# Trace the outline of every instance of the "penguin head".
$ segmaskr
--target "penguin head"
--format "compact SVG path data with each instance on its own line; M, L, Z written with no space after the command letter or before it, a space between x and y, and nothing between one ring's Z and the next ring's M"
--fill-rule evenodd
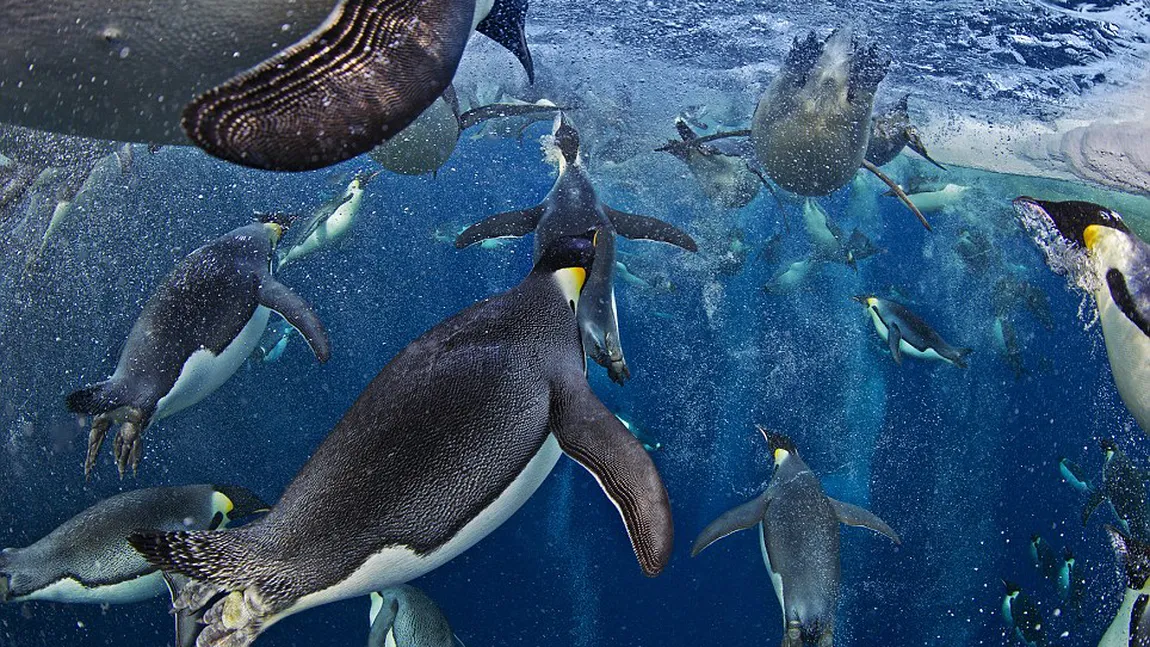
M782 434L767 429L760 425L756 425L757 428L767 442L773 459L777 466L789 458L799 456L796 447L790 438Z
M216 504L219 513L223 514L223 524L255 514L268 511L271 507L251 491L243 487L228 485L214 485Z
M1082 201L1044 201L1023 195L1012 202L1016 210L1026 223L1047 223L1053 226L1061 238L1082 248L1090 249L1101 233L1093 227L1114 229L1129 234L1129 230L1118 213L1099 205Z
M866 294L862 295L855 295L850 298L861 304L868 309L872 306L876 304L878 298L873 295Z
M1021 588L1016 584L1008 580L1003 579L1002 581L1006 591L1006 598L1012 598L1017 597L1021 592Z
M1109 461L1119 450L1115 440L1108 438L1104 438L1099 440L1100 447L1105 456L1105 460Z
M565 163L571 165L577 164L580 147L580 137L578 132L566 117L564 112L560 111L556 116L553 124L552 135L554 144L558 149Z
M601 228L595 227L580 235L559 237L543 249L532 271L551 274L560 286L573 310L578 304L578 298L594 260L596 247L600 240Z
M281 212L272 212L268 213L256 212L256 216L259 222L263 224L269 233L273 246L277 244L285 231L299 218L299 214L292 214Z

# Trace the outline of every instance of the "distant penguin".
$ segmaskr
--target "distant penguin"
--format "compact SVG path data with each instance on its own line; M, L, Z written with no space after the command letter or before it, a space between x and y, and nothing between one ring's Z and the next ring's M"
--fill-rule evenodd
M1017 584L1003 580L1006 592L1003 600L1002 609L1003 616L1007 625L1012 627L1014 635L1028 647L1044 647L1046 644L1044 624L1041 613L1030 597L1025 594Z
M767 489L758 497L726 512L702 531L692 547L693 557L712 543L739 530L756 527L763 558L782 610L783 628L782 647L799 647L808 642L816 642L821 647L832 647L840 582L840 523L868 528L901 543L897 534L881 519L860 507L838 501L826 495L818 479L799 455L792 441L787 437L758 427L769 445L774 460L775 470Z
M437 172L451 157L463 131L491 119L529 115L543 115L548 119L559 109L552 103L523 103L489 104L462 112L453 86L449 85L446 91L410 125L394 137L370 151L370 156L384 168L392 172L409 175L423 175Z
M1039 535L1036 534L1031 536L1030 547L1030 552L1031 558L1035 566L1042 575L1053 582L1057 580L1061 563L1054 548Z
M1150 546L1143 540L1132 537L1110 526L1106 526L1112 547L1122 564L1126 583L1123 599L1113 620L1098 643L1098 647L1143 647L1150 644Z
M409 585L400 585L371 593L371 604L370 615L371 627L367 647L455 647L454 635L448 621L434 601L419 589Z
M1113 376L1121 398L1143 431L1150 433L1150 245L1128 229L1119 214L1104 207L1086 202L1051 202L1020 196L1013 203L1024 225L1033 236L1046 257L1048 265L1059 274L1069 274L1077 284L1093 294Z
M377 174L362 173L353 178L342 193L336 195L315 211L306 223L295 223L288 231L288 239L277 249L277 272L289 264L322 249L329 248L343 239L351 229L361 209L366 187Z
M642 444L647 451L657 451L663 449L663 444L650 434L648 430L635 423L628 418L618 414L616 414L620 421Z
M1092 489L1090 484L1084 477L1085 473L1079 465L1072 461L1066 458L1059 459L1059 471L1061 476L1071 487L1080 492L1088 492Z
M1147 509L1146 481L1148 475L1137 467L1112 439L1102 439L1099 444L1104 454L1101 482L1101 486L1091 493L1082 513L1082 522L1084 527L1093 513L1104 501L1109 503L1124 532L1145 541L1150 541L1150 513Z
M141 533L128 538L156 566L197 580L184 589L176 610L202 608L219 592L227 593L205 613L201 645L247 646L268 627L287 616L324 603L362 595L407 582L446 563L503 524L541 484L563 452L587 468L620 511L642 570L651 577L662 571L670 555L673 529L667 492L646 450L589 389L576 312L583 283L594 265L596 245L589 236L559 237L544 249L530 274L517 286L446 319L406 347L381 370L305 464L268 515L233 532Z
M401 132L438 98L452 80L471 34L478 30L515 54L532 80L533 65L524 34L527 0L427 0L416 2L302 0L286 3L281 0L197 0L124 0L108 4L83 0L42 5L6 0L0 6L8 30L0 41L0 76L6 83L0 98L0 121L99 139L160 144L193 144L227 161L270 170L311 170L350 159Z
M973 350L969 348L960 348L952 346L920 318L904 306L896 302L870 295L852 297L865 306L878 334L888 345L893 359L900 365L903 353L916 358L946 361L960 368L967 368L966 357Z
M784 269L777 272L768 283L763 286L763 290L768 294L775 295L783 295L792 293L807 286L812 276L818 273L818 268L822 265L821 261L811 258L807 258L787 264Z
M113 375L107 380L78 390L66 397L69 410L93 416L84 472L90 474L104 438L113 423L121 423L114 442L115 460L121 476L129 468L135 471L142 454L142 434L149 425L195 404L215 391L244 363L259 342L272 309L300 331L322 363L330 356L328 337L318 317L306 303L272 275L270 266L274 249L285 227L276 221L243 226L195 250L184 258L153 293L128 335Z
M252 356L253 361L266 364L277 362L283 355L292 335L297 332L294 327L282 320L276 324L269 325L257 346L254 350Z
M595 266L580 301L579 319L586 351L595 362L606 368L611 379L622 385L631 375L625 359L620 338L614 289L616 245L615 234L632 239L643 239L669 243L693 252L698 250L696 243L687 233L672 225L653 218L618 211L600 201L584 164L579 134L562 112L555 117L551 138L544 140L544 151L548 159L558 164L559 174L552 188L542 203L531 208L494 215L468 228L456 238L456 247L461 249L485 239L522 236L535 231L535 258L557 237L575 234L591 227L601 227Z
M1085 587L1083 575L1075 557L1069 549L1065 549L1063 556L1059 563L1056 587L1060 601L1071 606L1071 610L1079 609Z
M995 341L1002 358L1011 370L1016 380L1021 379L1027 372L1022 359L1022 353L1013 324L1009 317L996 316L993 323L993 332Z
M699 137L683 119L676 119L675 123L681 141L672 141L658 150L668 152L686 164L705 195L716 204L724 208L735 209L745 206L755 198L763 187L763 181L749 166L744 153L739 148L745 141L737 143L716 141L708 144L692 143ZM753 155L753 151L747 149L746 154Z
M942 211L960 204L964 196L971 187L949 183L940 189L916 193L908 193L907 196L912 204L924 213L930 213Z
M876 166L880 167L894 160L907 146L930 163L945 171L947 169L929 156L916 127L911 123L908 108L908 95L904 95L883 114L873 116L871 133L866 152L865 159Z
M160 595L167 590L160 573L128 544L127 536L137 529L153 529L161 531L222 529L230 521L248 516L268 507L249 491L237 486L190 485L133 490L105 499L68 520L40 540L25 548L7 548L0 552L0 602L43 600L70 603L114 604L135 602Z

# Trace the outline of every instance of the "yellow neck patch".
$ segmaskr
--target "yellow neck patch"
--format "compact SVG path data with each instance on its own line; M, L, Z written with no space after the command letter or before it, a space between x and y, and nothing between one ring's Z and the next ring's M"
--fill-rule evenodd
M782 462L790 456L789 451L782 448L777 448L774 453L774 460L776 465Z
M581 267L570 267L560 269L554 272L554 277L560 288L566 300L572 302L577 306L580 293L586 279L586 270Z
M264 223L265 228L269 231L273 245L278 243L284 232L284 228L280 225L276 223Z
M230 519L229 515L234 509L234 503L227 496L217 491L212 493L212 506L213 512L221 512L224 516L224 526Z
M1083 232L1083 239L1088 250L1093 250L1098 243L1100 239L1104 234L1104 230L1105 228L1099 225L1088 225Z

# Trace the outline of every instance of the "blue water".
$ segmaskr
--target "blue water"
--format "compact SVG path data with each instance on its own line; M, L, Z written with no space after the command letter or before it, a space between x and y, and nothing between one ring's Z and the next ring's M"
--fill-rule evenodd
M1040 254L1014 220L1008 201L1020 193L1019 179L958 170L948 177L975 188L955 209L930 215L936 231L928 233L874 182L853 186L821 202L845 230L859 224L887 252L861 263L858 272L833 264L797 293L773 297L760 289L779 267L757 257L767 237L783 230L783 216L766 192L740 211L721 211L705 201L675 159L654 158L625 168L591 162L605 200L618 209L656 216L687 228L701 242L698 256L651 243L622 241L620 258L639 276L671 280L673 292L617 285L621 333L634 379L621 389L592 364L591 386L606 404L649 429L665 446L653 455L673 502L677 547L663 575L645 579L636 563L617 512L586 471L566 458L518 514L471 550L416 582L441 606L466 645L562 645L771 644L781 639L780 613L753 532L735 534L692 559L688 550L697 533L720 513L762 491L772 467L755 423L790 435L831 496L870 508L902 535L901 547L863 529L843 528L843 582L836 645L1002 645L1014 642L1000 616L1003 577L1020 583L1047 615L1047 636L1057 645L1095 645L1121 598L1122 577L1101 529L1109 511L1082 527L1082 497L1061 481L1056 463L1069 456L1097 480L1101 462L1097 439L1113 437L1143 466L1150 448L1116 394L1099 329L1079 314L1082 297L1046 268ZM354 171L373 168L366 159L302 176L271 175L223 165L196 151L172 148L139 157L132 176L97 188L50 242L43 263L25 273L23 253L39 244L38 232L13 229L0 247L0 546L27 546L82 509L124 489L197 482L242 484L272 502L368 382L403 345L457 310L516 284L531 266L530 239L495 250L456 250L432 234L541 201L554 178L534 142L547 128L535 125L523 140L465 139L438 178L383 175L371 185L355 229L343 244L288 268L279 277L315 307L334 341L332 359L320 367L297 336L277 363L246 365L209 400L148 429L139 477L117 480L105 450L90 483L81 475L86 434L62 405L65 394L111 373L123 338L154 287L191 249L248 221L253 210L309 210L340 190ZM40 603L0 606L0 646L168 644L171 628L165 599L118 608ZM974 348L969 369L911 360L895 365L852 294L898 295L953 343ZM351 645L366 641L368 600L355 598L289 617L260 637L259 645ZM1050 300L1051 330L1022 308L1013 313L1028 372L1017 380L993 344L991 289L1007 273L1041 287ZM1083 610L1055 615L1056 593L1029 561L1028 541L1035 532L1087 568ZM952 248L961 229L986 233L1001 260L982 272L966 266ZM728 231L742 228L753 251L735 272L717 271ZM808 249L797 205L790 204L781 260L798 260ZM1088 57L1070 61L1047 57L1029 67L1048 69L1084 64ZM648 134L652 147L671 132ZM1047 182L1050 191L1075 190Z

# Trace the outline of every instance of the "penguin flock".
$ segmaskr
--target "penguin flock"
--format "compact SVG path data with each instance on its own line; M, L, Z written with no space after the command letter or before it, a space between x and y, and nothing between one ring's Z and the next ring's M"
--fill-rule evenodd
M536 492L564 454L586 470L616 509L642 575L657 577L673 558L672 503L650 452L664 448L657 434L613 413L588 384L588 357L621 386L633 376L621 340L614 279L650 286L618 260L617 238L660 242L699 254L693 235L670 222L613 209L599 197L571 111L548 101L482 103L463 110L452 82L471 34L482 33L510 52L532 80L536 69L525 37L526 0L303 0L289 16L275 2L205 2L208 17L191 25L175 0L128 1L96 20L82 9L0 1L0 14L14 17L18 36L0 42L0 76L16 81L0 95L0 120L49 131L157 145L191 144L234 164L275 171L313 171L368 153L387 172L434 175L452 155L465 129L502 119L553 122L543 152L557 169L556 182L537 206L496 214L447 237L458 248L534 233L532 268L517 284L444 319L394 355L369 382L271 506L238 485L188 485L130 490L92 505L29 546L0 551L0 600L114 604L170 595L177 647L247 647L276 623L316 606L350 598L369 597L370 646L445 647L459 641L435 601L408 583L452 560L501 526ZM333 347L320 315L276 273L346 239L378 171L357 176L307 217L272 212L206 243L179 261L142 307L108 379L73 390L63 404L91 425L82 470L90 478L113 426L112 454L120 477L141 469L145 432L161 420L204 402L250 358L274 363L295 331L322 364ZM944 210L968 190L956 184L910 193L880 169L908 148L938 168L911 121L906 96L875 116L876 96L892 62L886 51L845 29L796 39L744 129L700 135L685 114L674 122L678 137L660 148L685 163L703 194L724 209L742 209L766 187L786 216L788 196L801 196L803 221L815 251L779 272L765 290L776 297L813 280L827 261L850 266L884 252L858 227L848 237L817 200L853 184L861 168L877 176L930 231L925 214ZM902 537L878 515L829 496L790 436L761 427L773 474L762 494L717 516L692 543L692 558L721 538L752 527L781 612L782 647L833 647L842 578L840 524L867 528L901 545ZM1012 205L1053 269L1093 297L1115 386L1137 425L1150 434L1150 248L1114 211L1097 204L1018 197ZM1150 645L1150 521L1143 474L1113 441L1105 441L1102 474L1093 486L1070 460L1060 460L1060 472L1086 498L1083 525L1105 503L1114 515L1105 532L1127 575L1123 601L1099 647ZM868 293L855 297L897 366L907 357L967 368L971 348L952 345L900 300ZM1033 561L1064 604L1082 605L1082 565L1035 534L1030 543ZM1047 644L1040 603L1005 579L1002 615L1024 645ZM1016 283L1004 284L994 335L1016 376L1023 375L1020 342L1007 314L1019 298L1038 314L1045 295L1031 296ZM133 44L178 36L193 44L174 61ZM6 192L26 192L31 175L5 164ZM735 266L746 262L749 247L739 231L726 250ZM961 242L976 259L981 247L973 235ZM168 77L145 72L166 64L176 71ZM284 322L266 337L273 312ZM90 87L74 79L115 79ZM61 103L81 116L61 119Z

